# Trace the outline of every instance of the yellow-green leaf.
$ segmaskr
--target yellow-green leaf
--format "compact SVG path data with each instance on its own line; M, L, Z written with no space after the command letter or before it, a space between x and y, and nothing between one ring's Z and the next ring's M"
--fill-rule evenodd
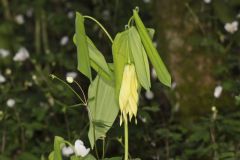
M107 132L111 127L115 120L117 116L119 111L119 107L116 101L115 96L115 91L114 86L111 85L105 81L98 75L89 87L88 94L88 105L90 124L88 135L91 146L93 148L95 143L94 139L96 140L100 138L105 136Z
M128 29L129 43L130 48L133 59L133 61L135 65L137 76L140 83L146 90L149 90L151 86L150 76L149 65L146 53L143 46L139 35L135 27L130 27L132 28Z
M171 85L171 77L160 56L153 44L148 32L138 14L138 12L135 8L135 10L133 10L133 14L136 25L140 36L145 49L150 60L152 64L155 69L159 80L165 85L170 87Z
M78 67L77 67L79 71L90 79L91 82L92 80L92 78L90 64L89 54L88 50L87 39L85 32L84 23L84 18L80 13L76 12L75 26L76 32L76 40L78 63Z
M115 38L113 42L112 48L113 56L114 66L115 80L115 84L116 96L118 100L121 85L124 68L124 67L128 60L128 55L130 55L130 51L128 41L128 31L123 31L125 32L118 33Z

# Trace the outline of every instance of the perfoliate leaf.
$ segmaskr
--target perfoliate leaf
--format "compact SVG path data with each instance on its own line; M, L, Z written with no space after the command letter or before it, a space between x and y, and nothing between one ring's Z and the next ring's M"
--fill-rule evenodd
M125 65L128 61L128 55L130 55L130 50L128 42L128 31L123 31L125 32L118 33L115 38L113 42L112 48L113 56L114 65L115 81L115 86L116 96L118 100L121 85L124 68Z
M132 28L128 29L129 41L129 45L131 50L132 58L133 56L133 61L135 66L138 79L141 85L147 90L149 90L151 86L150 76L149 65L146 53L143 46L139 35L135 27L130 27Z
M78 69L79 71L90 79L91 82L92 80L92 78L90 66L89 52L88 51L87 38L85 33L84 22L84 18L80 13L76 12L75 29L76 27L76 40L78 63Z
M113 74L108 65L104 57L100 51L96 48L94 44L88 36L87 39L87 43L91 67L104 79L109 82L112 82ZM73 41L76 46L76 33L73 37Z
M53 159L56 160L62 160L62 157L61 146L64 142L64 139L62 137L56 136L55 135L54 142L54 153L53 151L54 155L53 153Z
M89 52L90 60L91 67L98 73L101 77L109 82L113 81L112 80L113 74L109 68L109 67L104 57L101 53L95 46L91 40L90 38L87 38Z
M118 104L116 102L115 95L115 91L114 87L105 81L98 75L89 87L88 94L88 104L89 104L88 108L89 112L90 126L88 134L89 140L92 148L93 148L95 143L94 139L96 140L100 138L105 136L107 132L111 127L115 120L118 114L119 110Z
M171 77L169 73L162 60L153 44L148 32L138 14L138 12L137 10L133 10L133 14L136 25L140 36L145 49L150 60L152 64L155 69L159 80L165 85L170 87L171 85Z

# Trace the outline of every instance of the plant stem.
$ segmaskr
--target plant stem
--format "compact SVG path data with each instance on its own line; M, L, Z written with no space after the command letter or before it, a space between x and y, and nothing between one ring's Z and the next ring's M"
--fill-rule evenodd
M124 143L125 147L125 151L124 160L128 160L128 122L125 118L124 123L124 131L125 145Z
M8 0L2 0L2 4L4 9L4 16L6 20L10 20L11 18L10 11L9 7Z
M105 33L108 37L111 42L112 44L113 42L113 40L109 33L107 31L100 22L99 22L94 18L90 16L86 16L88 15L84 16L83 17L91 20L98 24L100 27Z

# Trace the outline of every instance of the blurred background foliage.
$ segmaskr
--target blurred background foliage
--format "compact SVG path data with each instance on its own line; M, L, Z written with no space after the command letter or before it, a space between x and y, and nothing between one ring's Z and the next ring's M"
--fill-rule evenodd
M132 157L138 157L142 159L191 160L235 160L240 159L240 60L240 33L238 25L240 17L240 0L134 0L130 1L124 0L73 0L69 1L65 0L1 0L0 13L0 160L35 160L39 159L44 160L52 149L54 135L59 135L72 142L78 138L83 139L88 147L87 133L88 125L87 112L84 108L71 106L79 103L73 93L67 88L58 82L50 79L49 74L53 73L65 79L67 73L75 76L77 62L76 57L76 50L71 39L75 30L74 20L76 11L95 17L108 29L112 36L123 29L135 6L139 6L141 16L147 25L156 29L156 34L154 40L160 53L170 70L174 81L171 89L163 87L155 78L154 70L152 70L152 78L153 84L151 92L142 91L140 99L138 117L138 125L132 124L130 128L130 153ZM87 33L102 52L108 61L112 61L110 43L99 27L91 22L86 21ZM123 130L119 125L118 118L108 134L107 143L107 156L114 156L123 154L122 141ZM81 85L86 93L89 83L85 77L78 72L76 79ZM78 86L73 86L79 92Z

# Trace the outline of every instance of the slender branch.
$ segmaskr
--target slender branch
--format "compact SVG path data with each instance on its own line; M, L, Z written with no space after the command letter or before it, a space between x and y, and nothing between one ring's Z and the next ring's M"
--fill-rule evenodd
M87 103L87 100L84 92L82 88L79 83L77 83L74 79L74 82L80 89L82 93L84 98L85 104Z
M187 2L185 5L186 7L189 11L192 16L193 16L197 23L202 33L205 34L206 33L201 23L200 22L199 18L198 17L189 5Z
M105 28L104 28L102 24L94 18L90 16L85 15L84 17L83 15L83 17L91 20L98 24L100 27L105 33L108 37L111 42L112 43L113 43L113 39L112 38Z
M75 95L79 98L82 103L86 105L78 93L67 83L55 75L51 74L50 76L54 79L56 78L56 79L66 85Z

